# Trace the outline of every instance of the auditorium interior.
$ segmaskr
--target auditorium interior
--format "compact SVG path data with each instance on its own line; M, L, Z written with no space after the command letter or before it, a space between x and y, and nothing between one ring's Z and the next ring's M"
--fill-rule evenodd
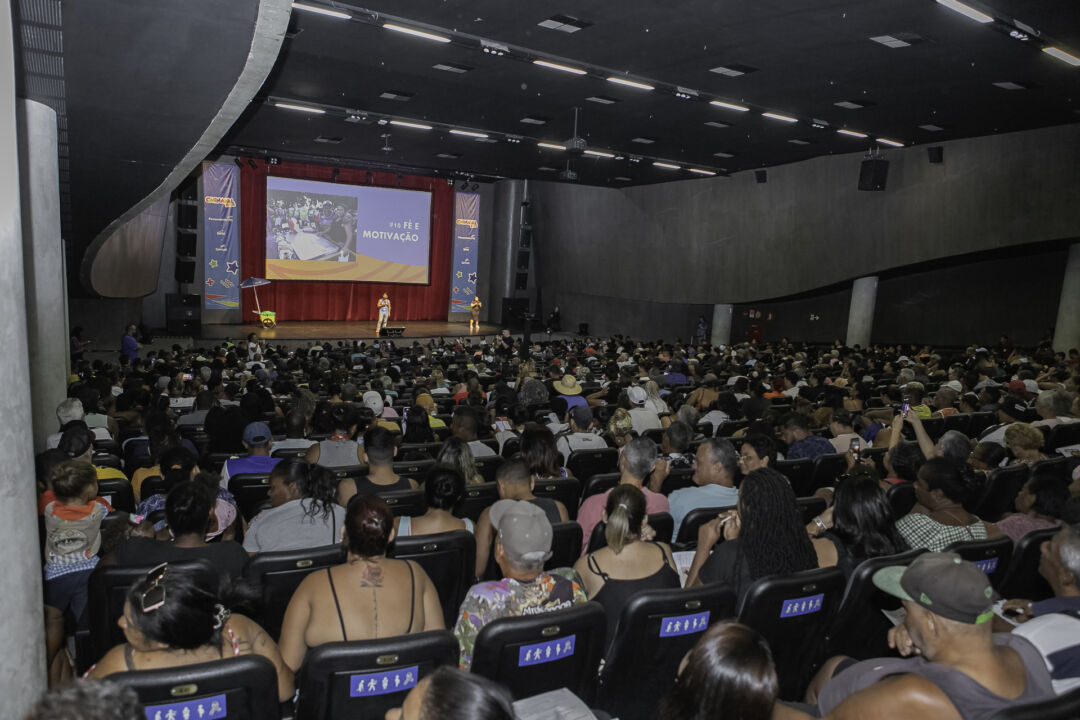
M851 680L870 657L969 675L984 693L977 702L928 671L895 692L897 718L923 682L944 718L1080 718L1080 628L1066 627L1080 589L1080 11L1065 0L758 0L754 1L246 0L12 0L0 27L0 135L8 160L0 175L0 366L4 464L0 534L9 551L6 611L0 619L0 719L158 718L543 717L555 707L602 719L713 717L740 706L749 718L841 717L875 711L893 680ZM174 598L206 594L212 578L209 640L186 648L152 634L197 612ZM513 523L543 525L550 545L540 565L520 558ZM361 518L378 528L384 510L394 529L372 554L360 550ZM317 624L296 630L301 600L313 619L332 590L332 642ZM494 611L495 585L538 605L509 618ZM182 507L210 505L210 527L182 536ZM380 635L378 611L365 632L368 597L389 625L410 601L406 631ZM982 583L985 609L949 612L962 588ZM286 522L323 529L330 541L305 544ZM987 661L973 671L944 647L952 641ZM138 545L158 562L125 560Z

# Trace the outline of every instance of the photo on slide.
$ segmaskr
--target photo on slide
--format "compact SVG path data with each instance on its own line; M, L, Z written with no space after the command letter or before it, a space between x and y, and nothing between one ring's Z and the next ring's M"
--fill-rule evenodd
M275 189L267 187L267 210L266 259L285 260L354 262L356 258L356 231L357 197Z

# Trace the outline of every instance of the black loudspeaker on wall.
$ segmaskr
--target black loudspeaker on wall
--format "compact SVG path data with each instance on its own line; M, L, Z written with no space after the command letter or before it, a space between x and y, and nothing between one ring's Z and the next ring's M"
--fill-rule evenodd
M166 294L166 328L168 333L172 335L190 335L194 337L201 335L201 295L188 295Z
M885 190L889 164L888 160L877 158L862 160L858 185L858 190L863 191L881 191Z
M763 184L767 182L767 170L756 170L755 173L756 183Z
M194 282L195 268L196 264L194 260L187 260L177 259L175 263L174 279L179 283L185 283L189 284Z
M943 146L933 146L927 148L929 162L933 164L938 164L943 162Z

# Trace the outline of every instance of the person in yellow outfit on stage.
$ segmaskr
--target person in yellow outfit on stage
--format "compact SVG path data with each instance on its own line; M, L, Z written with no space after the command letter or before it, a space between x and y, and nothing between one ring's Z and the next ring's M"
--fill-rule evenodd
M387 293L383 293L382 297L378 301L377 305L378 309L378 317L375 332L377 337L382 328L385 328L388 324L391 306Z
M475 331L479 332L479 314L482 304L478 296L474 295L469 307L471 313L470 326L469 325L470 332Z

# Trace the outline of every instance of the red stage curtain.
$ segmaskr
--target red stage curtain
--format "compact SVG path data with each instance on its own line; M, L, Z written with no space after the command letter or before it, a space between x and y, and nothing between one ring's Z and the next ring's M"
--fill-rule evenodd
M277 281L258 289L261 308L276 311L278 321L336 320L351 321L374 320L377 314L377 301L385 291L392 301L391 323L415 320L446 320L448 314L453 224L453 188L443 179L341 168L336 182L347 184L370 184L379 186L424 190L432 192L431 244L429 285L402 285L343 282ZM255 169L245 162L241 168L241 278L265 276L265 238L266 174L299 179L330 181L333 168L328 166L284 162L271 168L264 162L257 162ZM245 324L257 322L253 291L242 290L241 306Z

